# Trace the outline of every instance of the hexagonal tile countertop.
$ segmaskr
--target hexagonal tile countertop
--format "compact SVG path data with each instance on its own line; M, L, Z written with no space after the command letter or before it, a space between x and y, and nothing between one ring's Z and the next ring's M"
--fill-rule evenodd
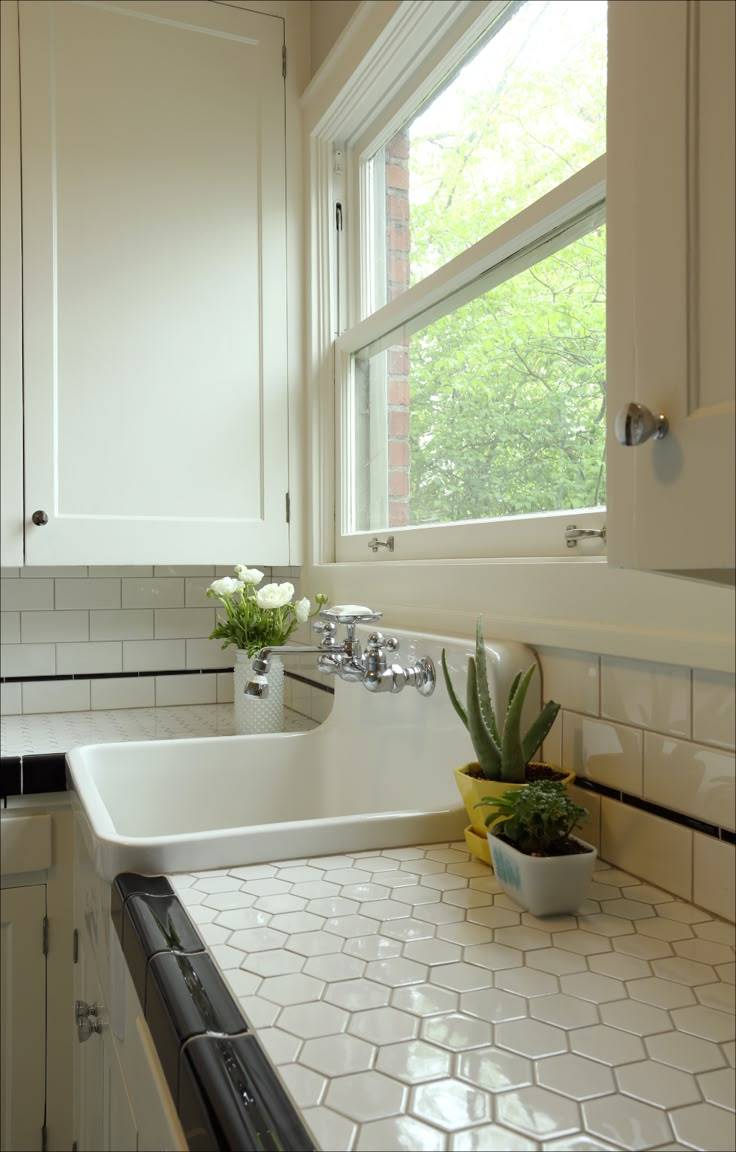
M504 893L491 870L467 856L464 845L448 844L391 849L170 877L171 881L324 1152L418 1150L733 1149L736 1145L734 1118L734 927L602 863L579 915L541 920L521 911Z

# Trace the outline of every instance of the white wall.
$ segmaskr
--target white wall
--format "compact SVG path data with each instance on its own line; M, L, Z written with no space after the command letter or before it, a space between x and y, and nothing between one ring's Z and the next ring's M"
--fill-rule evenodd
M311 50L311 68L312 76L317 71L359 5L361 0L311 0L311 32L310 36Z

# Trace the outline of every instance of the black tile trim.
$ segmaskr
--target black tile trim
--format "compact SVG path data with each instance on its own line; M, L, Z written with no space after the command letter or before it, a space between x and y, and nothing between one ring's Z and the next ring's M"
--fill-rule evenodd
M127 873L116 876L111 892L111 916L192 1152L223 1152L240 1148L256 1148L278 1152L312 1152L315 1146L276 1071L245 1018L166 877L148 877Z
M306 676L285 670L285 676L290 679L300 682L334 696L335 692L334 688Z
M6 808L8 796L22 795L22 761L20 757L4 757L1 762L0 781L0 797Z
M582 789L617 801L623 804L646 812L716 839L721 839L730 843L736 843L736 834L729 830L700 820L696 818L633 795L597 783L581 777L575 777L575 784Z
M61 753L49 753L18 756L0 757L0 796L6 806L8 796L14 796L66 791L66 762L65 755Z
M123 671L96 673L59 674L51 675L27 676L16 676L0 677L0 684L98 680L129 678L149 678L159 676L193 676L225 673L234 671L232 666L225 667L193 669L170 669L135 671Z

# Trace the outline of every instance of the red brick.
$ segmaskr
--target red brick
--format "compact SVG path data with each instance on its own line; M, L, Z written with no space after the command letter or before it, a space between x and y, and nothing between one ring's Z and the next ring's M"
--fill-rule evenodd
M387 249L390 254L397 252L408 252L410 247L410 237L408 229L395 225L391 225L387 230Z
M385 179L386 187L389 191L393 189L403 189L405 190L409 188L409 173L408 168L401 167L397 164L389 164L386 169Z
M410 206L408 197L405 194L395 193L387 196L386 212L388 221L408 221L410 216Z
M410 391L408 379L404 376L400 376L388 381L388 401L390 405L397 405L408 406L410 399Z
M407 132L401 132L394 137L386 146L386 155L388 159L401 158L408 158L410 154L410 140Z
M402 469L397 470L389 470L389 495L392 497L408 496L409 490L409 475L408 470Z
M388 445L389 452L388 455L389 465L392 467L408 467L410 462L409 442L405 440L391 440Z
M389 266L388 272L390 281L397 284L401 284L407 288L409 284L410 269L408 259L397 254L390 253Z
M407 526L410 521L410 506L408 501L389 500L389 527L400 527Z
M389 436L399 438L408 436L409 432L409 412L400 410L389 411L389 417L388 421L389 427Z

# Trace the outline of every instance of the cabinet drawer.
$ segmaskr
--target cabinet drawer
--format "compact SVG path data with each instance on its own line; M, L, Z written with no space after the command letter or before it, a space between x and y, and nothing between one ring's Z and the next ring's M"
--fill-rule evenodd
M27 816L6 816L0 820L2 832L0 839L0 871L3 876L48 870L51 866L52 858L51 818L47 815Z

